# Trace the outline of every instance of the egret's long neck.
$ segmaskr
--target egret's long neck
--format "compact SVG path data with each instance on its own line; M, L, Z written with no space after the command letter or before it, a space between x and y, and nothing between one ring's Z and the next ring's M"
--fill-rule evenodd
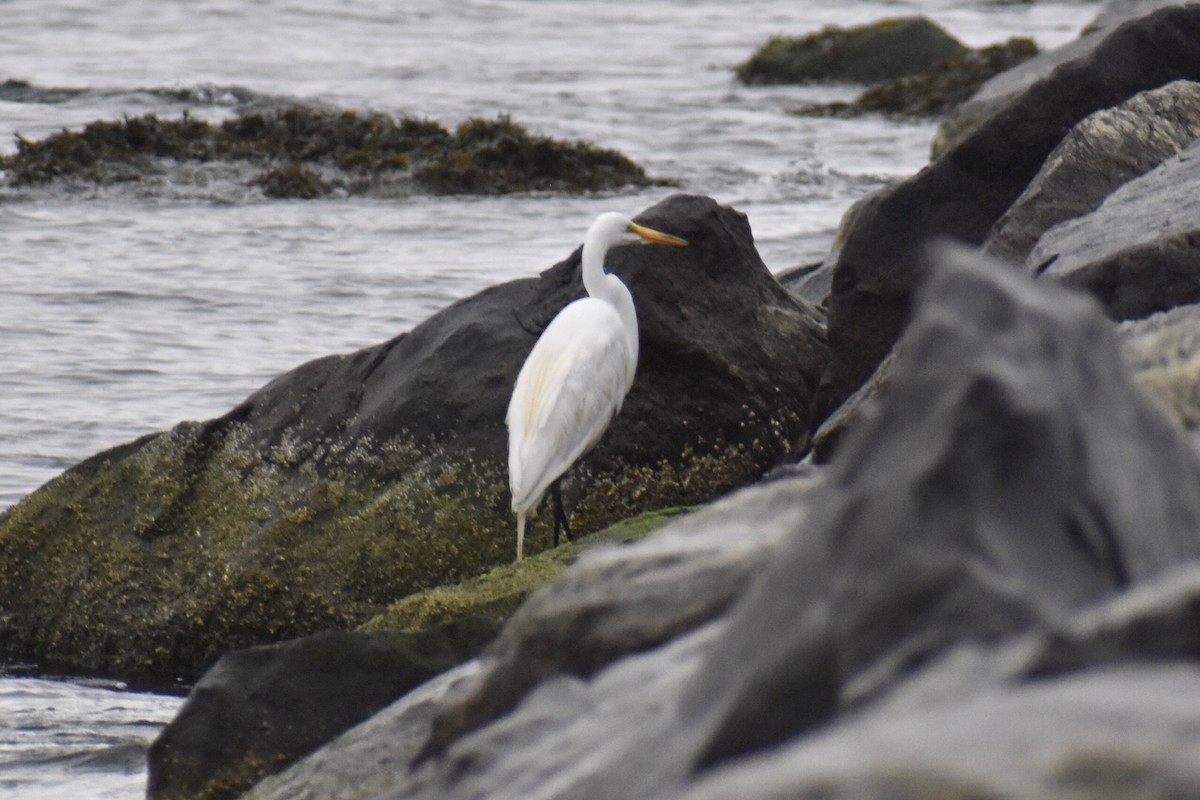
M584 243L582 257L582 276L585 289L591 297L606 301L613 305L621 316L631 357L631 370L627 380L632 383L633 374L632 370L636 365L639 347L637 319L632 296L628 289L618 277L604 272L604 261L609 247L590 241L590 237Z

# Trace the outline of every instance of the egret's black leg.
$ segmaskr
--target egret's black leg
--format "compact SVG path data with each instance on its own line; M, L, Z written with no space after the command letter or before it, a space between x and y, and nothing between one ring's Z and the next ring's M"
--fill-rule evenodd
M553 543L556 548L559 544L559 537L560 529L565 532L568 541L573 541L568 519L564 509L561 493L560 484L561 479L554 481L551 485L550 489L553 501L554 530Z

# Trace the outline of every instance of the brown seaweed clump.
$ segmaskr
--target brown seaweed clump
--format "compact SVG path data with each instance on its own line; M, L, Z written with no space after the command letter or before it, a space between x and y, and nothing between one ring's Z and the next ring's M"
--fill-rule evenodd
M88 124L80 131L65 130L36 142L17 136L17 152L0 160L13 186L40 185L61 177L73 177L101 185L140 180L167 171L172 163L240 162L252 166L258 173L247 182L272 197L315 198L335 193L388 195L421 194L497 194L538 191L582 192L652 184L644 170L622 154L584 142L566 142L531 133L504 114L494 120L469 119L452 133L436 122L408 117L397 119L384 114L324 110L298 105L279 110L245 113L216 125L184 114L178 119L163 119L153 114Z

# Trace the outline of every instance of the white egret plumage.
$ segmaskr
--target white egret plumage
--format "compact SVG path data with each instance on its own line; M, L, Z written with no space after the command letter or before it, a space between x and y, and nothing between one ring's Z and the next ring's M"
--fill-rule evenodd
M549 488L553 494L555 519L554 538L557 546L560 523L571 538L557 483L574 462L596 444L620 408L634 380L638 355L638 326L632 295L619 278L603 271L607 251L617 245L641 243L687 246L685 240L636 224L619 213L606 213L597 218L586 233L582 254L582 280L588 295L567 305L543 331L519 373L505 418L509 429L509 471L513 510L517 515L517 560L522 558L527 515L535 509Z

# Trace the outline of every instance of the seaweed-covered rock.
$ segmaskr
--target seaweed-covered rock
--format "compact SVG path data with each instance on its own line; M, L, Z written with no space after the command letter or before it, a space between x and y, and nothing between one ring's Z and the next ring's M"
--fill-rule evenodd
M827 116L848 118L870 113L880 113L899 116L934 116L943 114L969 98L976 89L991 77L1031 58L1037 54L1037 46L1030 38L1013 37L1004 43L958 53L920 73L887 80L871 86L851 102L837 102L804 106L788 112L800 116Z
M1195 190L1200 180L1200 142L1193 145L1140 178L1130 181L1113 192L1095 212L1060 224L1045 233L1027 257L1026 268L1044 277L1095 293L1115 319L1133 319L1184 304L1200 302L1200 249L1196 244L1200 236L1200 197Z
M37 142L18 137L18 152L0 160L13 185L25 186L67 177L103 184L119 181L141 181L166 172L181 181L188 177L171 165L232 163L245 166L247 183L261 186L267 196L312 199L337 190L352 194L400 195L414 192L492 194L539 190L581 192L652 183L643 170L621 154L581 142L563 142L532 134L506 116L493 120L471 119L451 133L435 122L407 117L398 120L380 113L363 114L293 105L279 110L247 111L216 126L185 114L179 119L161 119L154 115L91 123L79 131L64 131Z
M1200 80L1200 5L1169 7L1117 28L1080 59L1062 65L986 121L971 137L949 150L915 176L878 192L856 206L837 254L828 311L830 362L822 383L818 417L828 416L873 373L896 341L908 319L912 289L919 277L919 251L932 237L947 236L972 244L981 244L1004 211L1018 198L1069 129L1093 112L1119 104L1134 95L1181 78Z
M1200 83L1177 80L1161 88L1144 92L1113 108L1095 112L1075 126L1049 156L1030 185L994 225L983 247L989 254L1022 263L1043 233L1054 225L1092 212L1118 187L1156 167L1200 137Z
M887 18L871 24L847 29L831 26L803 37L776 37L769 40L749 59L735 68L738 78L746 84L800 83L818 81L843 81L867 83L923 72L939 62L965 51L966 47L940 27L925 17Z
M539 276L493 287L445 309L407 334L355 353L317 359L282 375L219 420L181 425L98 454L65 472L0 517L0 653L52 667L111 674L197 675L226 650L357 625L415 590L459 581L513 557L514 531L507 488L505 412L516 373L540 332L559 309L582 292L579 252ZM706 198L676 195L642 213L638 220L689 239L688 248L618 248L607 263L632 288L641 324L641 361L633 389L603 441L574 470L564 489L578 533L592 531L645 510L700 502L751 480L806 447L812 399L826 353L818 315L776 283L757 254L745 216ZM526 543L533 553L549 545L548 531L538 525Z

